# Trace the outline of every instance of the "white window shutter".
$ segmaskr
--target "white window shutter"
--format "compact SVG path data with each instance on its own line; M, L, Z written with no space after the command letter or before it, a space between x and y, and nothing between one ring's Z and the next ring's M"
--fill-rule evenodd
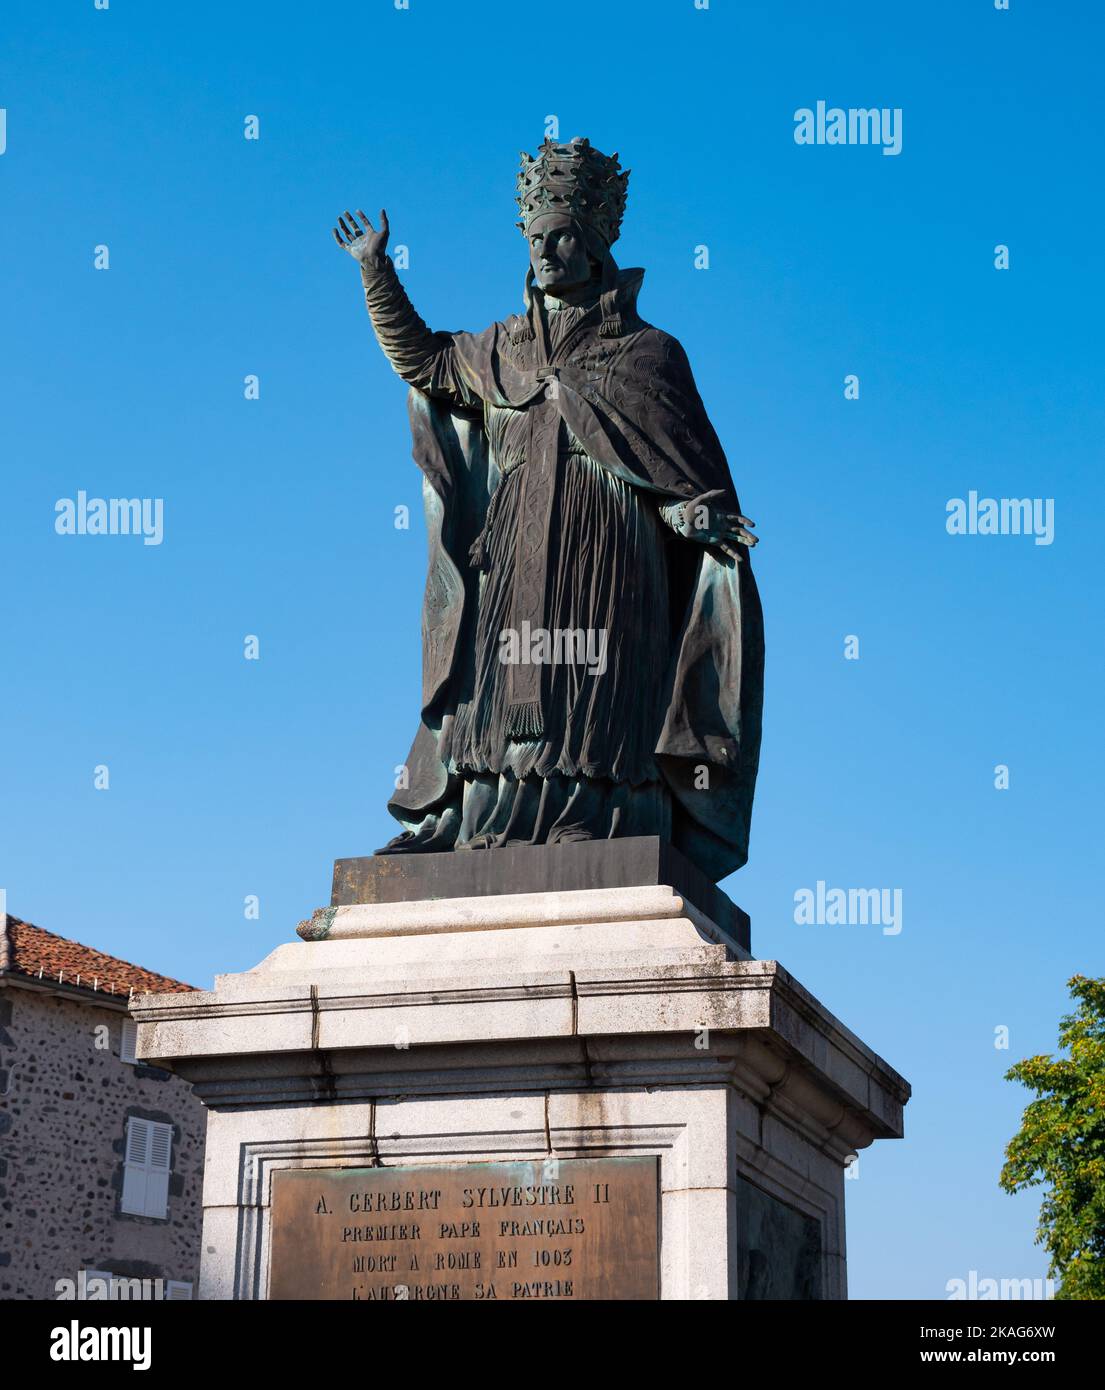
M147 1191L151 1122L130 1116L127 1123L125 1160L121 1209L125 1214L146 1215Z
M120 1049L120 1059L126 1063L135 1064L137 1060L135 1051L137 1036L137 1022L130 1018L124 1018L122 1022Z
M193 1300L193 1283L185 1281L170 1281L166 1285L166 1300Z
M146 1192L146 1215L163 1218L168 1215L168 1189L171 1170L172 1126L162 1123L152 1122L150 1126L151 1131L150 1153Z
M126 1163L145 1168L149 1161L149 1145L152 1122L135 1117L129 1117L127 1127L127 1144Z
M121 1209L124 1213L162 1218L168 1216L168 1191L172 1157L172 1125L131 1117L127 1123L126 1151Z

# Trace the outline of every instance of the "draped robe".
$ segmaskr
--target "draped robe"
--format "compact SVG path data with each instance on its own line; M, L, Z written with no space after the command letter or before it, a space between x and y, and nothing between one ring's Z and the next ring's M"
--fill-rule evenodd
M619 272L616 287L580 308L544 301L479 333L432 333L413 310L389 259L363 270L367 303L378 339L396 371L408 382L414 457L422 472L430 552L424 604L422 715L401 786L388 807L409 833L388 849L458 848L659 833L716 880L744 864L759 751L763 671L762 617L751 565L677 534L669 523L678 505L717 489L721 508L740 510L724 453L700 400L685 353L675 339L641 320L635 309L642 271ZM592 644L562 642L557 660L556 633L590 636ZM554 648L531 652L534 634L549 634ZM514 660L505 660L504 634L512 634Z

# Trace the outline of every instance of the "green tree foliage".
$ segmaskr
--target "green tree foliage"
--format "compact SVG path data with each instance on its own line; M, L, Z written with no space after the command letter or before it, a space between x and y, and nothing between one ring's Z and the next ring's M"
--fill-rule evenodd
M1079 1002L1076 1011L1060 1020L1059 1044L1069 1055L1065 1057L1035 1056L1012 1066L1005 1079L1020 1082L1037 1094L1023 1113L1021 1129L1008 1145L999 1183L1009 1193L1046 1183L1048 1189L1041 1206L1036 1239L1051 1255L1050 1274L1062 1281L1055 1297L1071 1300L1105 1300L1105 978L1090 979L1079 975L1067 982L1073 998Z

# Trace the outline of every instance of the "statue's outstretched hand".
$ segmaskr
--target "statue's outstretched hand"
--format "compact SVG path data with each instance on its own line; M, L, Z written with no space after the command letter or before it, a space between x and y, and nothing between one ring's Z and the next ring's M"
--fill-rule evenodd
M346 251L360 263L374 263L384 254L389 236L389 225L386 210L380 209L380 231L375 230L363 210L357 210L357 216L363 225L359 225L351 212L347 210L338 218L338 227L333 228L333 235L339 247Z
M738 563L743 557L742 547L750 549L758 543L758 538L745 528L754 527L755 523L741 514L723 509L717 505L717 500L725 495L718 489L703 493L697 498L683 504L681 516L676 529L678 534L702 544L716 546Z

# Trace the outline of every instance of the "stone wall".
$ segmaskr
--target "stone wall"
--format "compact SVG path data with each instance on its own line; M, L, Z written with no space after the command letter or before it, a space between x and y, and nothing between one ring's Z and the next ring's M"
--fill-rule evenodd
M198 1290L202 1190L206 1112L187 1083L160 1068L120 1060L123 1012L84 998L17 986L0 989L0 1299L56 1299L59 1279L76 1280L80 1269L106 1271L133 1279L192 1281ZM174 1125L168 1219L139 1217L120 1213L126 1122L133 1115Z

